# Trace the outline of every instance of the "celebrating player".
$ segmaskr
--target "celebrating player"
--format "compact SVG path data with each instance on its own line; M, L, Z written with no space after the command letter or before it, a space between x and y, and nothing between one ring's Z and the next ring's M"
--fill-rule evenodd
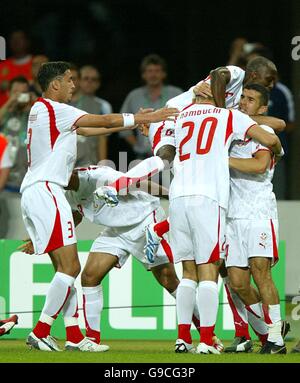
M149 123L162 120L176 114L176 109L163 109L150 113L133 115L129 114L92 115L65 104L71 100L74 85L69 65L64 62L50 62L42 65L38 74L38 80L43 92L43 97L38 99L30 111L27 134L28 162L28 169L21 186L22 199L21 204L23 219L27 230L33 243L35 254L49 253L56 272L48 291L45 304L38 322L26 341L32 347L46 351L60 351L56 341L50 334L51 326L64 306L67 312L64 318L67 332L66 349L97 352L106 351L107 347L103 347L83 336L79 329L76 317L68 316L68 299L77 293L74 288L74 282L80 270L80 266L78 258L72 213L71 209L64 196L63 187L67 186L76 160L76 148L77 134L88 135L106 134L107 130L98 127L128 127L140 123Z

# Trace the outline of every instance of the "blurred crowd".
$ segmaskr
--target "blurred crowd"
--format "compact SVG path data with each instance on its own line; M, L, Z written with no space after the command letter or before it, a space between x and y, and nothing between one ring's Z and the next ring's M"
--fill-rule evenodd
M19 188L27 168L27 155L26 138L27 120L31 106L37 98L41 96L41 90L37 80L37 74L41 65L50 59L44 54L32 55L29 39L24 31L18 30L11 34L8 40L10 55L5 61L0 61L0 189L10 193L19 193ZM167 100L183 92L179 87L167 84L167 65L164 59L155 53L142 58L140 69L140 75L143 85L135 89L128 89L128 93L121 107L120 112L136 113L140 107L157 109L165 105ZM271 93L268 114L285 120L287 128L280 136L286 155L277 167L274 178L274 189L277 199L288 199L289 142L295 126L295 112L292 92L278 78L275 86ZM76 87L71 104L90 113L97 114L105 114L119 111L114 109L110 102L97 96L102 80L100 71L94 65L84 65L79 67L74 63L72 67L73 79ZM78 154L77 167L96 163L110 158L110 154L115 148L108 150L110 137L80 137L78 139ZM252 43L243 38L237 38L232 42L227 65L236 65L244 68L248 60L258 55L267 57L277 63L269 48L258 42ZM152 155L148 140L138 130L125 132L119 135L117 140L124 143L131 153L131 159L143 159Z

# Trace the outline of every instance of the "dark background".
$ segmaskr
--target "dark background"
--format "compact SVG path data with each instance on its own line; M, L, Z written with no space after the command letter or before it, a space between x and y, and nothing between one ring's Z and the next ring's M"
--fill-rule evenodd
M52 60L66 60L81 64L91 63L97 65L103 74L103 84L99 94L109 100L117 111L129 90L140 85L139 66L142 57L150 53L158 53L167 60L169 67L169 82L186 89L207 74L213 68L227 63L230 43L235 37L242 36L252 41L261 41L272 49L274 57L284 83L290 86L290 58L292 31L292 10L290 1L275 1L272 7L269 2L261 0L248 2L228 1L223 2L194 0L173 1L163 0L79 0L63 2L58 0L44 1L33 0L29 1L1 1L0 34L6 38L13 29L25 29L31 37L33 53L45 53Z
M139 68L142 57L150 53L158 53L166 59L168 64L168 82L181 88L186 89L207 75L211 69L227 63L230 44L234 38L241 36L252 42L259 41L271 48L282 80L288 86L292 86L291 40L295 32L297 21L293 19L294 9L300 7L300 1L281 0L271 3L267 1L217 1L185 0L179 1L155 0L79 0L62 2L57 0L45 1L33 0L29 1L1 1L0 28L0 35L7 37L14 29L24 29L30 36L32 43L32 54L44 53L52 60L62 60L71 61L79 65L86 64L95 64L102 72L102 86L97 95L108 100L113 106L114 111L118 111L127 93L141 84ZM119 140L113 134L110 138L110 158L117 162L116 152L129 149L125 143Z

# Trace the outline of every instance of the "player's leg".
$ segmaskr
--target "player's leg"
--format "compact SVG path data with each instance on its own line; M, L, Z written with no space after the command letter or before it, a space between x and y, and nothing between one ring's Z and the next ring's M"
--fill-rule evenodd
M188 214L188 220L189 224L193 229L191 232L191 238L193 245L193 252L197 266L198 288L198 292L197 299L200 317L200 342L197 348L197 353L213 353L218 354L221 352L215 348L213 338L219 303L218 285L217 285L219 273L220 261L220 238L224 232L225 228L225 211L214 201L205 197L200 196L198 197L190 197L187 201L189 205Z
M86 336L94 339L96 343L100 344L100 339L101 315L103 307L103 292L101 283L103 279L109 272L112 268L116 266L118 262L118 258L112 254L93 251L89 253L88 259L81 275L81 280L83 295L83 306L86 330Z
M264 320L269 329L267 341L262 350L262 353L265 350L268 354L270 349L273 354L276 350L279 353L286 353L286 350L281 332L282 320L281 322L280 304L278 292L271 275L271 259L259 257L250 258L251 271L254 281L258 288L260 293ZM255 303L259 304L260 300Z
M193 350L192 340L190 331L194 309L196 305L196 300L197 276L193 252L192 242L190 236L190 231L186 213L185 198L177 198L171 201L169 210L170 214L170 228L171 246L175 263L181 262L183 266L183 277L177 288L176 297L176 305L178 328L178 337L175 346L175 352L187 352Z
M278 224L277 220L260 220L252 224L251 231L251 235L249 239L249 261L252 275L260 294L264 319L269 329L268 339L260 353L286 353L286 349L281 332L282 326L279 297L277 289L273 281L271 271L271 265L276 263L278 260L277 239L278 235Z
M69 297L70 292L76 278L80 271L80 265L77 253L76 240L72 212L70 207L65 198L63 190L57 185L46 182L40 182L26 189L23 194L21 203L23 216L26 227L30 235L34 248L36 254L49 253L56 272L48 290L45 303L39 321L28 338L28 343L33 347L47 351L54 351L58 350L56 343L50 335L51 326Z
M4 319L0 320L0 336L4 335L8 335L13 328L18 322L18 316L16 315L12 315L12 316L6 319Z

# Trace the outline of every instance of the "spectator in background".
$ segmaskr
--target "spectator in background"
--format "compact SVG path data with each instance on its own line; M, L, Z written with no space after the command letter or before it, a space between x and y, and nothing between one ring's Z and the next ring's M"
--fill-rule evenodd
M9 84L12 79L19 76L24 76L28 80L32 80L31 66L32 68L32 57L30 53L30 42L28 37L24 31L20 30L15 30L17 31L12 32L10 36L8 41L10 50L12 56L5 60L0 63L0 107L6 102L8 98Z
M112 107L109 102L96 96L96 93L101 85L101 78L100 73L96 67L89 65L81 66L79 73L77 67L73 65L71 67L73 81L75 86L75 90L72 98L71 105L92 114L108 114L112 113ZM91 164L96 164L100 161L107 159L107 136L93 137L88 137L78 136L77 155L77 159L76 166L83 166Z
M141 108L152 108L157 109L163 107L169 99L174 97L183 92L180 88L170 85L164 85L167 75L167 68L165 60L158 55L152 54L147 56L143 59L140 67L141 77L145 84L144 86L132 90L127 96L121 108L121 113L136 113ZM148 138L142 135L140 131L136 129L136 132L123 132L119 135L124 138L132 147L137 159L144 159L152 155L151 147Z
M282 200L288 198L289 172L289 137L295 128L295 110L293 96L288 87L282 83L278 79L270 93L270 98L268 110L268 115L283 119L286 123L286 130L278 134L285 152L285 156L277 163L273 181L273 189L277 199ZM250 43L245 38L238 38L233 41L230 52L229 65L236 65L242 67L243 69L248 61L258 56L262 56L274 61L272 52L260 42Z
M29 90L29 83L25 77L20 76L13 79L10 83L9 99L7 101L0 109L0 131L5 135L9 142L9 147L10 159L13 164L6 185L6 190L14 192L18 192L24 176L27 170L27 156L26 141L27 125L29 113L32 103L32 99Z
M40 55L35 55L32 60L32 80L30 84L30 92L32 92L34 96L34 98L41 97L42 95L42 91L37 79L37 75L40 68L42 64L47 62L49 61L48 57L42 54L38 54Z
M4 135L0 134L0 223L1 221L0 228L0 239L5 237L7 233L8 229L8 220L9 218L7 202L4 195L3 197L1 192L4 188L6 184L11 168L13 164L10 157L9 150L8 140ZM0 336L1 334L1 320L0 322Z

